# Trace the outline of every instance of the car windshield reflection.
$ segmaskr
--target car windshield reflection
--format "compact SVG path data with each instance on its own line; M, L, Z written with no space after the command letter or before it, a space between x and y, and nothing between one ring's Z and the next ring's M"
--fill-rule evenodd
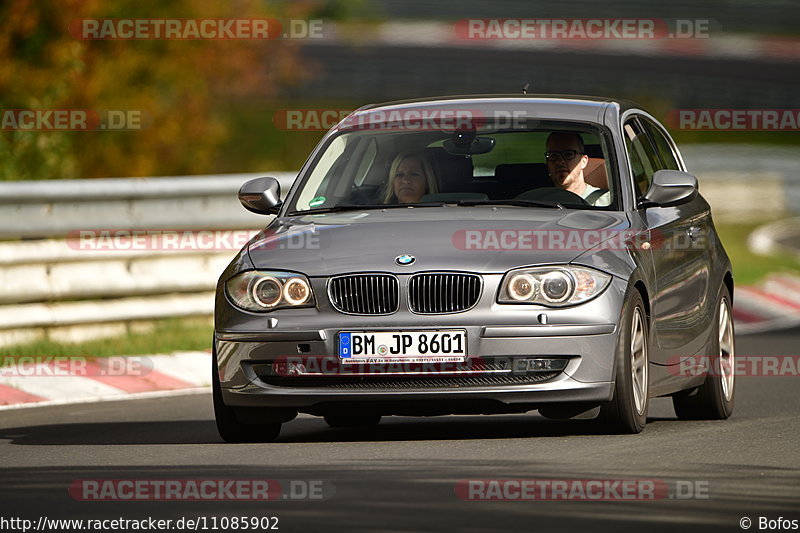
M478 131L467 130L403 131L390 128L342 129L330 137L303 177L288 212L292 214L400 207L461 206L499 205L542 208L601 209L618 209L617 179L609 156L611 142L607 132L596 125L537 121L524 127L498 128L485 125Z

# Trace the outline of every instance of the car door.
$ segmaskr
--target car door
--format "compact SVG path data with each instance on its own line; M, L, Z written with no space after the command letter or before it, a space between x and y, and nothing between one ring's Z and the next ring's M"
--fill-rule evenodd
M709 250L705 231L710 214L708 204L699 197L683 205L671 207L650 207L639 211L651 231L652 256L655 270L655 294L651 295L652 305L651 310L657 343L660 349L653 352L653 362L664 364L694 355L704 346L704 315L708 308ZM652 182L654 172L663 169L684 170L671 140L653 120L643 114L634 114L626 118L623 127L626 145L633 169L636 193L641 198Z

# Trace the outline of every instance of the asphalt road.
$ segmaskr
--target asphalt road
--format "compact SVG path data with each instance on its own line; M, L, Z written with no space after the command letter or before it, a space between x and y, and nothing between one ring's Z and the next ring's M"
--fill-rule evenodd
M0 412L0 531L20 531L1 519L22 518L128 519L198 517L277 516L279 531L647 531L705 530L740 531L740 518L750 517L753 531L759 530L759 518L800 520L800 380L790 377L743 377L738 380L736 414L725 422L689 422L676 420L669 400L656 399L646 431L638 436L601 435L590 421L554 422L533 415L449 417L425 419L393 417L370 429L329 429L321 419L302 417L285 426L278 443L254 445L228 445L220 443L213 424L210 394L155 399L26 409ZM77 480L136 479L234 479L291 480L322 481L329 497L323 500L182 502L80 501L70 495L69 486ZM503 479L644 479L667 483L673 496L654 501L463 501L453 491L459 479ZM777 334L740 337L737 348L740 355L784 355L800 353L800 329ZM691 487L701 498L683 499Z

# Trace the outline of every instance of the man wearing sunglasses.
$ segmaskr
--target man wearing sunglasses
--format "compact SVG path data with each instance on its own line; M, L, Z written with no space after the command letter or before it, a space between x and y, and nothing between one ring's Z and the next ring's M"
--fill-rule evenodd
M610 206L611 199L610 192L606 189L601 189L588 184L584 181L584 170L590 160L585 152L585 145L580 135L576 133L560 132L553 132L547 138L545 155L547 163L549 175L555 186L577 194L592 206Z

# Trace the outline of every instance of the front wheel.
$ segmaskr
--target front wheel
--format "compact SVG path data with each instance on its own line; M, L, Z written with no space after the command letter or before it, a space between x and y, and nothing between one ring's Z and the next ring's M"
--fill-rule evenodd
M638 290L632 288L623 313L620 336L617 346L614 398L601 407L599 418L609 429L617 433L635 434L641 432L645 427L649 401L649 343L647 318L642 298Z
M281 423L246 424L242 423L237 419L235 409L225 405L223 400L216 359L216 353L212 358L212 388L213 402L216 424L219 434L224 441L232 443L274 442L280 433Z
M733 412L735 396L735 350L734 329L731 311L731 298L727 287L723 286L719 294L712 344L711 355L708 360L709 366L705 381L700 387L673 395L673 405L678 419L695 420L720 420L729 418Z

